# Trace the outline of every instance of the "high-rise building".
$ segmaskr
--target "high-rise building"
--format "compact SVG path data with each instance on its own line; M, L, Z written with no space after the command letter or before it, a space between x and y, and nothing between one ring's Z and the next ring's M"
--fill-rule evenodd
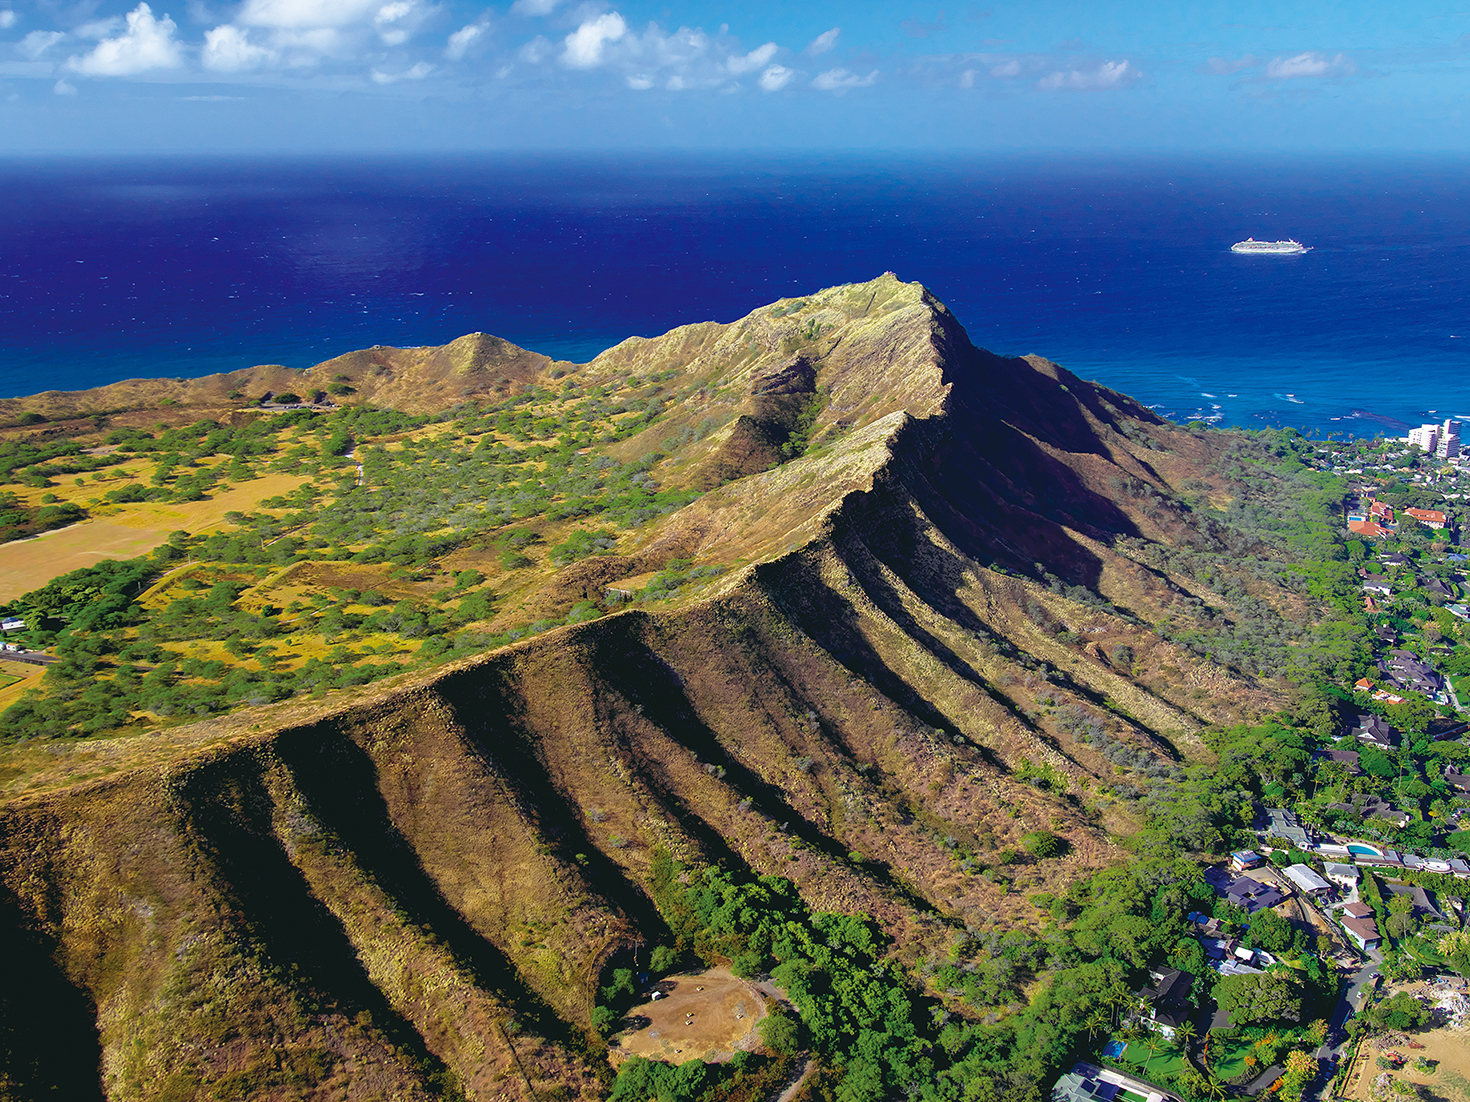
M1460 423L1452 420L1446 420L1440 430L1435 453L1441 458L1452 459L1458 457L1461 453Z
M1439 437L1440 426L1436 424L1425 424L1420 427L1409 432L1406 438L1407 443L1411 446L1417 446L1430 455L1435 452Z

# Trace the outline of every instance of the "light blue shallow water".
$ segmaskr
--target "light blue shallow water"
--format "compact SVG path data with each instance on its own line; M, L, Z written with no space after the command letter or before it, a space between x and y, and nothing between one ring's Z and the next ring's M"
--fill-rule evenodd
M271 361L303 366L362 345L442 343L466 331L487 331L552 355L581 360L630 334L651 335L692 320L731 320L768 301L891 271L935 289L982 345L1004 353L1038 352L1174 415L1368 434L1433 417L1470 416L1470 198L1465 161L906 161L794 159L552 159L523 157L397 161L232 160L0 162L0 183L11 216L0 225L0 395L90 386L126 377L200 374ZM1304 257L1237 256L1230 243L1292 236L1313 246Z

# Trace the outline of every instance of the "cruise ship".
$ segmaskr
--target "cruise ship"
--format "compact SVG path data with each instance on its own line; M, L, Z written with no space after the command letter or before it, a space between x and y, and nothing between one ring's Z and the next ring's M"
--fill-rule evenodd
M1305 253L1310 248L1294 240L1278 241L1273 242L1257 241L1252 237L1247 240L1235 243L1232 247L1232 251L1238 253L1285 255L1292 255Z

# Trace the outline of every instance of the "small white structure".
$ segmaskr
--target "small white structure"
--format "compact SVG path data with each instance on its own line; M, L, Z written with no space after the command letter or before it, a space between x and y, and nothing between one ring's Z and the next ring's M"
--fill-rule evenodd
M1309 895L1322 896L1331 893L1331 884L1320 876L1309 866L1305 864L1297 864L1286 867L1283 872L1301 891Z
M1350 892L1357 885L1359 878L1355 865L1329 862L1324 864L1324 870L1327 880Z
M0 623L0 631L8 632L13 631L22 630L26 627L26 623L23 619L15 618L4 618Z

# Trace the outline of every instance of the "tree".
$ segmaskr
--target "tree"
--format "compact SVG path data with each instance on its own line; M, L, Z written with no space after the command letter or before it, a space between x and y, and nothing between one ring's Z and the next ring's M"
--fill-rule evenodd
M1300 1050L1294 1050L1287 1055L1286 1068L1279 1093L1279 1097L1287 1102L1300 1102L1306 1087L1316 1077L1318 1070L1317 1061L1309 1054Z
M1409 992L1402 991L1390 998L1371 1007L1368 1012L1369 1019L1382 1028L1403 1031L1418 1030L1431 1022L1432 1013Z
M1282 970L1260 974L1251 974L1225 977L1215 986L1215 995L1220 1006L1230 1012L1233 1021L1242 1024L1260 1021L1299 1021L1302 1013L1303 990L1300 980L1293 974Z
M1023 847L1033 856L1043 859L1059 856L1066 852L1068 845L1065 839L1050 831L1038 830L1028 833L1022 840Z
M1291 948L1293 937L1293 928L1291 922L1273 910L1264 910L1252 918L1249 933L1251 945L1275 953Z

